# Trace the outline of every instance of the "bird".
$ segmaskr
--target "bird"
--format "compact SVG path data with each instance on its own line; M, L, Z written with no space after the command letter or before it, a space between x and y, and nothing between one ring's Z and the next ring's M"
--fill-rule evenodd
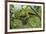
M20 16L20 20L21 20L23 25L26 25L28 20L28 19L31 15L36 15L32 13L28 13L27 15ZM28 17L28 16L29 16L29 17Z

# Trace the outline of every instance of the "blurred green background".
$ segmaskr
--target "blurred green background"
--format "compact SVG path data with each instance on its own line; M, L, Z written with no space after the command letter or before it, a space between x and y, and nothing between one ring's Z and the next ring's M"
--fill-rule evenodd
M10 18L10 29L15 29L28 28L40 28L41 26L41 6L37 6L29 5L21 5L17 4L13 5L15 4L10 4L10 16L9 14Z

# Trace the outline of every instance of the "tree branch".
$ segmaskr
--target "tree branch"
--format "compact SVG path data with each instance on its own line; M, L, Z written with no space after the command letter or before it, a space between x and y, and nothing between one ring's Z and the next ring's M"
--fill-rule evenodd
M29 6L36 14L40 19L41 21L41 18L36 11L37 10L35 10L30 6Z

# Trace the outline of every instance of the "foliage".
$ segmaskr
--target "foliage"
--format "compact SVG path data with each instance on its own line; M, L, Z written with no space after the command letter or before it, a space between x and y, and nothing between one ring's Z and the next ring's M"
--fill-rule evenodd
M10 4L10 29L14 29L23 28L37 28L41 27L41 19L40 21L41 15L41 6L37 6L25 5L16 5ZM40 17L40 18L39 19L39 17Z

